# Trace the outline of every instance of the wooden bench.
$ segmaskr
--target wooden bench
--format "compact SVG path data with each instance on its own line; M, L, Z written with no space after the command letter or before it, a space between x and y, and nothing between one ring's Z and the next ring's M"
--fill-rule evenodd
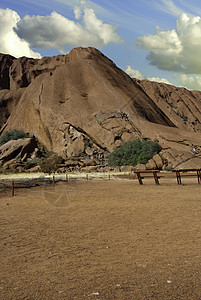
M159 185L159 179L162 177L157 174L161 172L158 170L135 170L134 172L136 175L140 185L143 185L143 183L142 179L147 178L153 177L154 179L156 184Z
M199 168L193 168L191 169L182 169L172 170L176 175L178 185L181 185L182 184L181 179L181 177L193 177L191 176L195 177L196 175L198 182L198 184L200 184L201 176L201 169ZM189 174L190 173L192 174Z

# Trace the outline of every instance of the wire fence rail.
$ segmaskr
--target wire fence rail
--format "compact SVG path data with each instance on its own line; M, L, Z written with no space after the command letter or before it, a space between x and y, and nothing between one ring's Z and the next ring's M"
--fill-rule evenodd
M38 186L42 186L47 185L52 183L52 180L44 178L43 179L39 179L35 178L36 179L18 180L6 180L0 181L0 193L3 194L4 192L11 191L11 196L15 196L15 190L21 188L30 188Z
M49 175L31 178L26 178L26 175L25 177L17 178L17 176L14 178L10 177L12 178L5 179L7 178L0 179L0 195L10 191L10 194L13 198L15 195L16 189L32 188L32 187L53 185L59 182L64 182L68 183L70 181L75 181L80 180L78 181L100 180L104 180L119 179L117 175L104 173L99 173L99 175L92 173L90 173L85 174L64 174L60 175L60 174Z
M178 184L181 184L181 179L178 183L178 173L184 177L198 177L198 184L200 184L201 178L201 169L185 169L181 170L174 170L171 172L161 172L157 171L159 175L156 182L156 178L154 177L156 170L128 172L112 173L78 173L54 174L48 175L44 174L28 178L27 173L22 176L14 176L16 177L8 176L0 176L0 196L4 195L5 193L11 195L13 198L16 194L16 190L19 189L29 188L43 186L54 185L59 182L66 182L75 181L106 180L120 180L124 179L129 180L138 180L139 184L143 184L141 179L151 179L153 182L153 178L158 186L159 184L158 178L171 179L176 178ZM140 173L140 181L139 178L139 174L136 173Z

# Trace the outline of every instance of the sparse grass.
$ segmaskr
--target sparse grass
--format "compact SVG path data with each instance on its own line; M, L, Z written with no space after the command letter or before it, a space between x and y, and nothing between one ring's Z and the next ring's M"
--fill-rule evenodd
M19 173L19 170L18 170L14 168L5 169L1 167L0 170L0 174L7 175L8 174L12 174Z

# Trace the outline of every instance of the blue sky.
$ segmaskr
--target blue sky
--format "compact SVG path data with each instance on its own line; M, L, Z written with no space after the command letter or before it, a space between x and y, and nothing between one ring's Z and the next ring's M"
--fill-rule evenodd
M117 0L113 1L103 0L20 0L1 0L0 9L0 52L10 54L16 57L25 56L38 58L44 56L49 56L68 53L72 48L80 46L92 46L99 49L132 77L167 82L179 86L184 86L188 88L201 90L201 3L197 0L188 1L184 0Z

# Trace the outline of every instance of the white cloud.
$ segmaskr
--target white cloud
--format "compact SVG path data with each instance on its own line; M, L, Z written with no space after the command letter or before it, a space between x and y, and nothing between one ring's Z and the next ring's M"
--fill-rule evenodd
M150 52L147 58L151 64L157 66L159 69L182 72L188 74L201 74L201 59L200 55L201 43L201 19L199 16L195 17L191 17L186 14L182 14L178 19L176 23L176 30L164 30L157 27L155 35L150 35L137 38L137 44L142 48L150 51Z
M178 83L178 86L181 86L186 88L190 90L201 90L201 76L189 76L185 74L181 74L181 75L175 77ZM145 75L138 70L134 69L129 65L127 65L127 67L125 71L131 78L136 78L140 80L144 80L145 79L151 81L159 82L168 84L173 85L168 80L164 78L154 77L149 77Z
M182 75L176 77L176 78L181 86L185 87L191 90L201 90L201 76L187 76L186 74L182 74Z
M165 83L167 84L171 84L168 80L164 78L154 77L149 77L143 74L138 70L132 69L130 65L127 65L127 67L125 71L130 77L140 79L138 80L142 80L144 79L152 81Z
M9 54L15 57L25 56L29 57L40 58L41 56L40 54L31 50L28 42L19 38L17 34L15 33L14 29L16 25L20 20L20 16L14 11L7 8L8 9L0 9L0 52L5 54Z
M127 67L125 71L131 78L136 78L141 80L146 79L146 76L142 74L139 70L132 69L130 65L127 65Z
M75 18L78 20L81 18L82 12L81 8L79 6L75 6L74 9Z
M102 48L110 43L122 43L122 39L115 31L116 27L109 24L105 24L102 20L98 19L93 9L87 8L82 9L78 6L74 7L75 18L81 20L76 22L69 19L56 12L52 12L49 16L26 16L18 22L15 30L18 36L28 41L33 48L45 48L43 49L55 48L62 51L68 46L74 47L77 46L92 46Z
M157 82L162 83L164 83L172 85L172 83L170 83L167 79L158 77L147 77L148 80Z

